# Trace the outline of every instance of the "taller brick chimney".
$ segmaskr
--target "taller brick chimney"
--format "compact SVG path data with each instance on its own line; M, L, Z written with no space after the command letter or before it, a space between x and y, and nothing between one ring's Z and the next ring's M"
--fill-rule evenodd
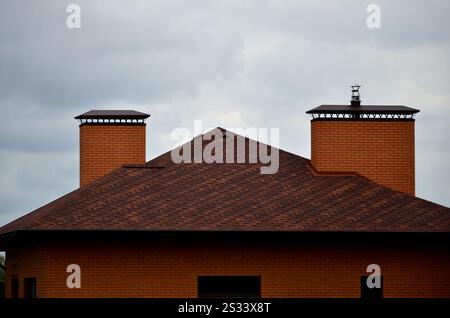
M146 157L146 128L145 119L151 115L131 110L92 110L75 117L80 121L80 186L83 186L127 163L137 164L141 164L145 163Z
M311 163L314 169L321 173L357 173L380 184L403 192L408 194L415 195L415 179L414 116L419 110L404 106L370 105L360 105L359 85L354 85L352 89L352 97L350 105L321 105L307 112L311 117Z

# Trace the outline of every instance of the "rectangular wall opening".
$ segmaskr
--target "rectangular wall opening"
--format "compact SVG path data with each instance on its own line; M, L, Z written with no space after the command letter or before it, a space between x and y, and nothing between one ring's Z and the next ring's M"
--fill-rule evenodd
M11 279L11 287L10 285L11 291L11 298L19 298L19 279L15 277Z
M219 298L234 298L232 297L240 298L242 297L257 298L261 297L261 276L198 276L198 297Z
M25 278L24 281L24 298L36 298L36 278L34 277L30 277L32 278Z

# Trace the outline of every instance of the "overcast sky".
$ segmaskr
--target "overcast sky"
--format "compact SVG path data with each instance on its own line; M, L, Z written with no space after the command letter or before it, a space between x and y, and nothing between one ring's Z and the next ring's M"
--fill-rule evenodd
M0 0L0 226L79 187L78 124L72 117L91 109L134 109L152 114L147 127L147 160L168 150L174 145L169 135L177 127L193 128L193 121L200 118L207 127L280 127L280 148L310 158L309 118L304 112L323 103L349 103L351 83L360 82L363 104L399 104L421 109L416 119L416 195L450 207L450 34L450 1L266 1L262 0L118 1L34 1ZM367 6L373 2L381 7L381 29L369 29L366 24ZM71 2L81 6L81 29L68 29L66 8Z

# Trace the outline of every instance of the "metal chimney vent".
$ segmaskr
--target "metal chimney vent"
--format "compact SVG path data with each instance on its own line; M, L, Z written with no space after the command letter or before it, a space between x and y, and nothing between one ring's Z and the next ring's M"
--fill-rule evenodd
M359 88L361 87L360 85L356 84L351 86L352 90L351 101L351 106L360 106L361 101L360 100Z

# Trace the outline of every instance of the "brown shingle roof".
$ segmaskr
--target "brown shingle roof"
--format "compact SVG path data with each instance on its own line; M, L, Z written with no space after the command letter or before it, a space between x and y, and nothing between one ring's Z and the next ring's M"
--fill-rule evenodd
M171 161L169 152L143 165L127 165L30 213L1 228L0 234L20 230L132 230L155 231L200 231L205 230L266 231L411 232L450 232L450 209L379 185L357 175L318 175L311 167L308 159L280 150L280 168L277 174L260 174L260 164L198 164L192 163L176 164Z

